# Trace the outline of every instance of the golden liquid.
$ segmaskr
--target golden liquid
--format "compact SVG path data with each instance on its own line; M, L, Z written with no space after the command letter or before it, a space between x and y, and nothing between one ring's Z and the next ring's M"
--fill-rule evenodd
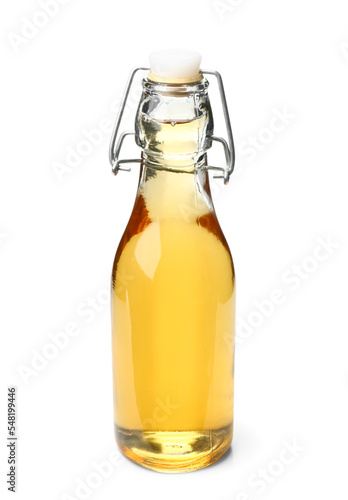
M113 269L112 292L112 310L115 428L118 446L128 458L149 468L161 471L174 472L198 469L215 462L228 450L232 439L233 413L233 372L235 293L233 263L228 247L213 210L205 198L210 195L209 190L198 192L193 172L170 173L166 171L153 172L139 190L133 212L117 252Z

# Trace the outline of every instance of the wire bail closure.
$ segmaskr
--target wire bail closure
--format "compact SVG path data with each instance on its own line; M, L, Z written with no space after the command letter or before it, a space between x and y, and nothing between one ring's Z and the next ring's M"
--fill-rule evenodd
M120 134L119 131L122 119L132 84L136 73L140 71L150 71L150 68L141 67L133 69L129 77L121 103L120 108L111 139L109 151L109 160L112 168L112 172L115 176L120 171L130 171L130 168L124 168L120 165L125 165L133 163L141 163L142 159L119 159L123 143L126 137L131 135L135 136L135 132L130 131L126 131ZM219 72L215 71L201 70L202 75L212 75L217 79L222 105L227 135L227 142L223 137L211 136L212 141L220 143L223 147L226 160L226 164L225 168L221 167L208 166L207 169L223 173L220 175L216 175L214 178L224 179L224 183L228 184L230 177L233 172L235 164L235 150L232 130L224 87L222 78Z

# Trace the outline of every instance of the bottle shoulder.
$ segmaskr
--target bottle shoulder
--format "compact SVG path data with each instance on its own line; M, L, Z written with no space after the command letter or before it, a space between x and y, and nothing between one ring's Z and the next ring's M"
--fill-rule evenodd
M229 255L233 266L233 261L231 251L227 241L218 220L215 211L210 211L210 212L201 216L197 218L197 224L201 227L206 229L207 231L215 236L227 251Z
M116 271L120 271L120 267L126 269L128 273L135 273L139 265L148 277L153 277L157 270L163 266L187 270L184 272L191 272L194 268L197 273L203 268L209 274L226 274L227 278L234 280L234 266L230 250L216 216L215 212L210 212L195 218L194 220L183 217L178 219L164 218L150 219L144 202L140 197L136 201L134 208L116 253L113 270L113 282L116 278Z

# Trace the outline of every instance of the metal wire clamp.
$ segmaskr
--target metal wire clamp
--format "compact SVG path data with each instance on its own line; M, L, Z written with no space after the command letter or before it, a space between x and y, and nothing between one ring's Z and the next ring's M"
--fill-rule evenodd
M115 176L120 171L130 171L130 168L122 168L121 165L136 163L141 163L142 159L119 159L123 143L126 137L131 135L135 136L135 132L130 131L126 131L120 134L119 131L122 119L132 84L136 73L140 71L150 71L150 68L142 67L134 68L129 77L121 103L120 108L111 139L109 151L109 160L112 168L112 172ZM219 172L223 174L214 176L214 178L219 178L224 179L224 183L227 184L234 169L235 163L235 150L232 130L224 87L222 77L218 71L201 70L202 75L212 75L217 79L226 127L227 135L227 142L223 137L211 136L212 141L220 143L223 146L226 162L225 168L221 167L208 166L206 169Z

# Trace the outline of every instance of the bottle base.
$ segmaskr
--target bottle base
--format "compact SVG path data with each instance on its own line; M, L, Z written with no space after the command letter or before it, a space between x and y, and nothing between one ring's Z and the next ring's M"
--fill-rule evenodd
M117 444L122 454L132 461L144 467L160 472L167 472L171 473L192 471L206 467L218 461L229 449L232 441L233 429L232 425L227 426L222 428L202 431L149 431L127 430L119 427L115 425L115 435Z

